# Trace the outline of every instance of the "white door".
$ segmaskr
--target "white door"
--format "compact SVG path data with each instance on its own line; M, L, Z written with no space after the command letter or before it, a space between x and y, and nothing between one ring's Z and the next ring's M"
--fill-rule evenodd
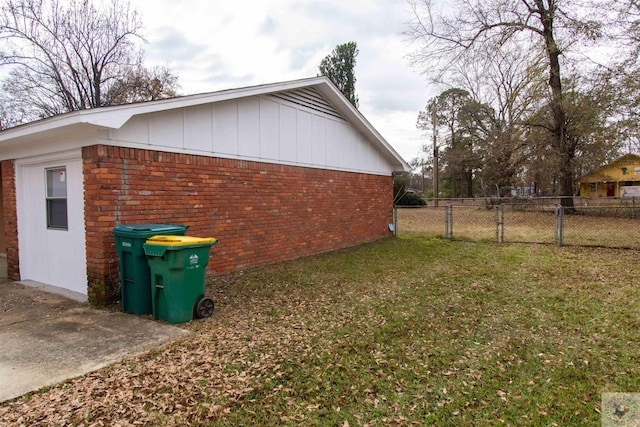
M87 283L85 241L82 160L76 156L68 157L63 156L57 159L53 157L45 159L17 162L16 184L18 208L18 229L20 272L21 280L32 280L77 292L87 295Z

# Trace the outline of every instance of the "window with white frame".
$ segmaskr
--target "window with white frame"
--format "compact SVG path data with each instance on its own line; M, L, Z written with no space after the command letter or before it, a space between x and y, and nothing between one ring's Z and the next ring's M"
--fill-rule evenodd
M67 196L66 171L65 167L54 168L46 169L46 201L47 227L51 229L59 229L68 230L67 207Z

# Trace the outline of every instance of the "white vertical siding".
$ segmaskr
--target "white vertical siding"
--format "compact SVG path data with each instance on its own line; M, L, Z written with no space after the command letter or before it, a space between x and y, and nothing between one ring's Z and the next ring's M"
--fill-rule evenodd
M323 165L327 164L326 148L327 132L327 126L330 121L326 120L321 117L314 115L312 121L312 137L311 141L312 149L312 164Z
M284 93L256 96L149 114L136 117L119 129L109 131L108 138L116 141L120 145L132 145L151 149L155 148L209 155L323 168L387 174L391 173L392 168L387 161L370 142L348 122L341 118L335 109L312 93Z
M350 164L353 164L358 160L353 157L353 144L355 141L355 133L350 132L350 128L347 124L343 123L338 123L337 131L340 154L338 162L339 167L348 168Z
M184 148L183 142L184 140L184 123L183 110L177 111L168 110L149 115L149 140L151 144L167 147Z
M209 152L213 151L213 133L212 128L213 126L211 105L195 106L184 109L184 148L187 149Z
M335 121L327 121L326 126L325 146L326 154L326 164L341 167L341 158L342 154L341 145L341 138L339 124Z
M279 104L264 98L260 98L259 124L260 128L259 143L260 149L258 158L272 160L278 160L280 155L280 131Z
M224 101L226 102L217 103L211 106L212 114L212 127L213 151L225 155L235 155L239 154L239 128L238 101Z
M133 142L143 144L149 144L149 126L150 120L147 115L143 115L139 116L135 116L128 121L125 126L119 129L108 129L108 138L116 141Z
M312 146L313 142L312 135L312 120L313 116L307 112L298 110L296 117L297 126L296 127L296 151L297 159L300 163L307 164L312 164Z
M280 107L280 159L289 162L294 162L305 163L298 157L297 148L297 142L298 132L297 113L296 109L282 104Z
M239 136L238 147L238 154L242 156L253 157L259 157L260 149L260 103L259 98L255 98L242 99L238 101L238 119L237 123Z

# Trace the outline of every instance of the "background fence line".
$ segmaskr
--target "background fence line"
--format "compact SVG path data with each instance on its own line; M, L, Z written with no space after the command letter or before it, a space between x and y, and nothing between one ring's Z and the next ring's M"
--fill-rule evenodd
M438 207L429 206L404 208L399 206L394 209L395 233L399 235L410 234L466 241L490 241L510 243L535 243L580 246L593 246L619 248L640 248L640 212L635 200L579 200L573 209L567 209L560 205L558 198L547 198L543 201L530 199L524 202L501 203L497 204L483 200L447 200L447 204L440 203Z

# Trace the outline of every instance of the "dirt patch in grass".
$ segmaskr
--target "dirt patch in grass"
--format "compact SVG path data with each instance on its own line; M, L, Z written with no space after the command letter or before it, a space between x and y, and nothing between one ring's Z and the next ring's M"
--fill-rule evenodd
M193 333L178 342L41 391L0 405L0 420L6 425L369 425L493 425L502 422L513 425L599 425L601 392L640 391L640 293L634 267L640 254L636 251L542 246L475 244L420 238L387 239L343 251L219 278L206 289L218 304L213 317L186 324Z

